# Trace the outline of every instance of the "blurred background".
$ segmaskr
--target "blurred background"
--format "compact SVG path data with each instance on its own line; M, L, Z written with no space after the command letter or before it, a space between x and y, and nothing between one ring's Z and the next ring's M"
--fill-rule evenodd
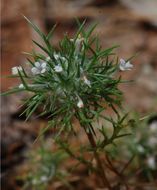
M131 72L127 72L123 74L125 79L134 80L134 82L128 85L124 85L121 87L125 94L126 106L130 111L138 112L143 116L152 113L157 112L157 40L157 0L68 0L2 0L1 7L2 16L1 19L1 41L2 49L1 56L2 60L1 71L2 76L11 74L11 68L20 65L25 64L26 60L26 56L21 52L30 52L33 48L31 40L35 38L40 41L33 30L29 26L22 15L24 15L39 26L44 32L48 32L56 22L57 28L52 42L57 48L58 42L65 32L72 36L77 29L75 18L79 18L81 22L86 19L86 27L94 23L99 23L94 32L100 39L103 48L107 48L116 45L121 45L116 51L120 58L126 59L137 53L137 55L132 61L134 68ZM25 124L24 117L19 117L20 112L23 111L19 107L21 99L24 95L20 94L7 97L2 97L1 108L2 138L1 142L2 146L2 172L1 176L4 181L7 179L6 189L19 189L18 185L13 175L17 167L22 165L24 158L24 153L31 145L38 133L39 123L44 123L44 119L36 120L33 119ZM12 79L1 77L1 84L2 92L13 86L18 85L19 81Z

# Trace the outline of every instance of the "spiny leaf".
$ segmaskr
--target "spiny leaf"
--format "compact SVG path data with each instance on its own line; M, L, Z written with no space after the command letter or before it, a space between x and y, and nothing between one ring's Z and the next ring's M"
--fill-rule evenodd
M46 37L47 40L49 41L53 34L57 25L58 24L55 24L50 31Z
M82 28L82 31L81 31L84 37L86 36L86 34L84 30L83 30L82 24L83 24L84 25L86 23L86 19L84 20L84 24L82 23L81 25L81 23L78 18L75 18L77 24L79 28ZM78 34L79 36L79 33Z
M20 78L22 82L22 83L26 89L27 90L29 90L29 88L26 81L25 82L24 78L18 68L18 73Z
M83 28L86 22L86 20L84 20L80 26L76 34L74 41L75 42L78 37L78 36L83 30Z
M86 38L89 38L92 33L96 27L97 26L97 22L96 24L94 24L90 27L88 31L87 30Z
M40 50L41 49L49 55L49 51L41 45L35 41L33 40L32 40L39 48L40 46Z
M121 46L118 45L116 45L110 48L108 48L99 52L98 56L101 57L109 55L111 55L111 52L115 49Z
M32 22L25 16L23 14L23 16L26 20L38 34L43 38L45 36L36 25Z
M12 89L8 91L1 93L1 96L5 96L10 95L15 93L24 91L26 89L15 88L13 89Z

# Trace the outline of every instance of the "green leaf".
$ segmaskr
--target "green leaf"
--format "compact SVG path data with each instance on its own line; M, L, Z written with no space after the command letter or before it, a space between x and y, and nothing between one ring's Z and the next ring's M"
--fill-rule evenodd
M92 33L96 27L97 26L97 22L96 24L94 24L90 27L88 31L87 30L86 38L89 38Z
M83 34L83 28L86 22L86 20L84 20L80 26L77 32L75 37L74 42L75 44L76 39L77 39L79 34L82 32Z
M108 48L99 52L98 56L101 57L107 56L108 55L112 55L113 54L112 51L117 48L121 46L118 45L116 45L110 48Z
M115 139L127 136L132 135L131 133L124 133L126 134L122 134L115 137Z
M38 43L36 41L32 40L39 48L40 46L40 50L41 49L49 55L50 54L48 50Z
M20 78L22 82L22 83L26 89L27 90L29 90L29 88L25 80L24 79L24 78L19 70L18 69L18 73Z
M50 31L46 37L47 40L49 41L53 34L56 28L57 24L55 24Z
M81 23L78 18L75 18L77 24L79 28L79 31L80 31L80 27L81 29L81 31L84 37L86 36L86 34L84 30L83 29L84 24L86 23L86 18L82 24ZM78 35L75 36L78 37L79 33L81 32L77 32Z
M26 89L15 88L13 89L12 89L8 91L1 93L1 96L5 96L13 94L19 92L24 91Z
M36 25L32 22L25 16L23 14L23 16L26 20L31 26L39 35L40 36L43 38L45 36Z
M44 99L44 95L38 96L38 99L37 100L33 102L31 101L29 102L30 106L29 106L27 110L26 108L26 116L27 114L26 122L28 120L33 113L42 102Z
M45 133L51 128L54 126L55 126L55 122L52 123L51 121L51 125L49 125L41 130L39 134L36 139L35 138L34 145L39 139L40 138L45 134L43 133Z

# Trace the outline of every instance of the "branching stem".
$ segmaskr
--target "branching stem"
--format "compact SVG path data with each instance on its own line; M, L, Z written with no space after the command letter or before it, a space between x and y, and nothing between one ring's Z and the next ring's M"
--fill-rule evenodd
M89 131L88 133L85 128L84 126L84 129L88 138L89 141L94 150L94 156L97 163L99 174L102 180L104 186L107 186L109 190L112 190L112 188L108 180L104 171L103 164L102 166L101 160L96 150L96 143L92 133Z

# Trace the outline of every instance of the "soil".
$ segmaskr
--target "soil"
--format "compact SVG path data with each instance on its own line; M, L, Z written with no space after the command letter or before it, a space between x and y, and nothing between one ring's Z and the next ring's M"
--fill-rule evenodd
M27 61L25 55L20 53L25 51L29 52L32 48L31 38L39 39L36 35L30 28L21 15L24 14L40 26L44 32L48 32L55 22L58 26L52 42L57 49L59 39L66 33L73 35L77 28L74 17L78 17L82 22L85 18L88 26L96 21L99 25L93 33L99 36L103 47L106 48L115 44L121 45L117 52L120 57L127 58L137 53L137 55L132 61L134 68L131 72L127 72L123 74L123 78L136 81L129 85L122 85L121 88L124 92L126 101L125 106L132 112L138 112L143 116L153 113L157 113L157 23L157 14L152 7L156 6L156 0L151 0L149 6L142 3L140 0L135 3L131 3L131 1L115 0L86 0L82 1L60 0L56 1L46 0L33 1L15 0L2 0L2 76L10 74L13 66L23 64ZM28 122L25 122L25 116L18 117L24 108L20 107L22 98L26 97L25 93L1 98L1 134L2 138L1 143L1 159L2 169L1 173L2 185L2 189L9 190L22 190L23 180L18 180L17 176L25 174L28 166L27 158L27 154L31 149L35 149L40 146L40 143L32 144L38 135L40 129L46 125L47 117L39 118L36 117L40 110L37 111ZM72 188L78 190L96 190L104 188L97 188L97 178L94 174L89 176L87 170L84 166L80 166L68 180ZM12 79L2 77L1 81L2 87L2 92L13 86L18 85L19 81ZM141 183L135 187L131 187L130 190L144 189L149 190L155 190L155 185L149 182L142 181L144 177L141 177ZM57 180L49 185L48 189L53 190L64 190L70 189ZM47 139L52 139L52 130L47 134ZM113 189L121 190L126 188L119 185ZM82 142L86 142L86 137L82 137ZM63 164L66 169L70 166ZM69 160L69 164L75 161ZM82 133L78 132L81 137ZM113 177L111 173L111 178Z

